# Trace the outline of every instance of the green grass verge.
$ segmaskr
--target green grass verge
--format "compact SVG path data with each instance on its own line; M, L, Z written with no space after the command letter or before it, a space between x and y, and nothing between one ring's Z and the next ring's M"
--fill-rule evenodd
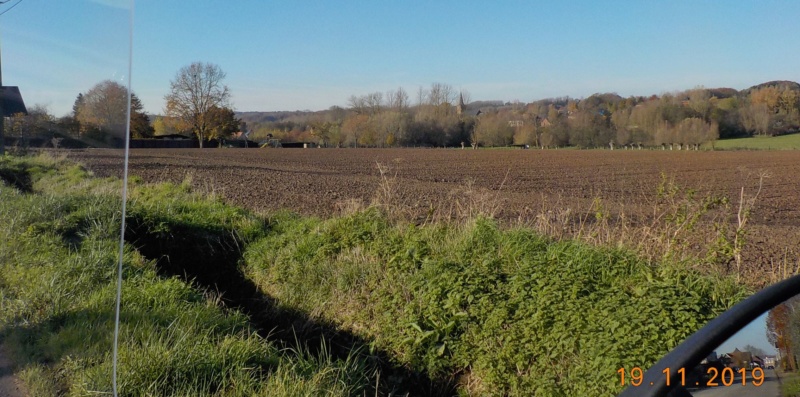
M525 229L501 230L492 220L478 219L465 226L442 225L422 227L392 224L375 209L325 221L286 215L272 217L270 235L248 246L244 259L249 277L282 304L333 322L371 341L376 348L387 351L399 362L435 376L458 376L461 393L475 395L538 395L557 396L612 395L619 391L617 369L649 366L694 331L746 295L733 281L704 276L677 266L654 267L622 250L596 248L574 242L554 242Z
M788 372L785 372L780 374L781 380L781 396L786 397L800 397L800 374Z
M392 222L375 209L323 220L282 213L263 218L191 192L187 184L146 186L136 183L131 189L129 218L150 242L185 243L190 250L207 245L211 251L236 248L244 275L280 306L364 339L371 350L383 352L394 362L438 379L456 378L462 395L534 395L557 396L612 395L620 390L617 369L648 366L692 332L747 294L730 280L700 274L676 265L653 266L626 251L592 247L574 242L555 242L525 229L502 229L489 219L476 219L465 225L441 224L422 227ZM115 248L119 216L118 181L92 179L83 169L50 158L0 158L0 175L5 181L24 180L28 190L0 186L0 222L9 226L0 230L0 329L20 362L36 395L83 395L109 391ZM371 395L375 369L355 354L343 359L302 349L280 350L254 333L245 315L221 308L218 302L177 278L158 275L155 263L129 247L126 256L120 374L124 395L271 395Z
M761 136L745 138L727 139L714 141L713 144L705 144L704 147L708 148L712 147L717 150L795 150L800 149L800 134L791 134L789 135L777 136L773 137L765 136Z
M111 359L120 196L119 181L94 179L84 169L49 157L23 158L4 156L0 158L0 206L0 278L0 335L21 369L21 374L33 396L81 396L111 393ZM363 377L371 372L357 361L315 356L302 352L280 350L253 332L247 317L237 311L223 310L216 299L201 292L177 278L159 277L154 264L129 247L126 251L121 322L119 384L122 396L283 396L314 395L347 396L362 393L369 380ZM137 187L132 194L138 201L132 204L133 212L157 226L167 218L202 227L241 227L246 232L248 223L259 229L262 222L212 200L183 201L182 187L169 187L173 201L162 201L163 187Z

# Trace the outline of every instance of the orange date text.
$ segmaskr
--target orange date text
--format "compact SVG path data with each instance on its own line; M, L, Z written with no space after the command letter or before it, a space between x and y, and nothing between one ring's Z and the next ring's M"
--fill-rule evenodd
M703 374L702 370L694 373L683 368L674 369L666 368L662 371L663 379L666 386L701 387L711 387L740 385L745 386L749 384L757 387L762 385L765 378L763 369L757 367L750 370L745 368L735 369L727 367L724 368L708 367ZM616 371L619 377L620 385L624 386L628 385L636 387L643 386L655 386L654 382L648 382L648 384L644 384L644 371L639 367L634 367L630 369L621 368Z

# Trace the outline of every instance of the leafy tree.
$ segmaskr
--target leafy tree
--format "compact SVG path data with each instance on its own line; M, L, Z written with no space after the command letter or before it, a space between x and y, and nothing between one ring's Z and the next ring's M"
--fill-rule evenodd
M154 134L154 129L150 123L149 117L144 113L143 106L139 98L135 94L131 94L131 111L130 126L131 138L151 138Z
M316 121L312 123L311 135L318 139L319 145L326 146L329 144L334 144L338 146L341 142L337 141L340 134L340 124L335 122L325 121Z
M191 133L191 127L185 122L183 120L172 117L162 116L157 116L153 122L154 135L163 135Z
M539 146L538 132L539 134L537 127L534 122L527 119L523 125L515 128L513 139L514 144L521 145L528 145Z
M750 133L758 135L768 135L772 133L770 128L773 115L769 111L769 105L765 103L752 103L741 109L740 113L743 126Z
M491 113L483 114L476 124L474 138L479 145L492 146L506 146L512 143L515 131L513 127L509 125L508 120L498 113L492 112Z
M128 93L127 88L111 80L107 80L97 84L76 100L77 110L76 117L81 126L81 134L84 135L93 131L98 131L103 135L108 134L119 138L124 137L126 126L125 120L127 115Z
M27 137L52 135L52 132L55 128L56 121L55 117L51 114L46 106L41 104L36 104L29 108L27 114L16 114L11 117L12 125L16 125L19 133Z
M82 106L84 102L84 98L82 93L79 93L73 105L73 117L77 118L79 111Z
M73 107L76 119L79 124L79 130L82 135L92 132L97 133L101 136L109 135L120 138L125 135L128 98L128 90L125 86L110 80L106 80L97 84L84 94L79 94ZM148 116L143 112L143 105L135 93L131 93L130 128L132 137L136 138L152 136L153 130L150 125Z
M59 128L59 130L67 132L69 135L73 135L75 136L79 135L80 129L80 125L76 118L70 114L62 117L57 120L57 124Z
M219 139L229 137L240 130L241 121L235 117L235 113L231 108L213 106L206 112L206 117L208 125L208 139Z
M613 113L611 117L611 121L616 131L615 142L620 145L626 145L632 142L632 138L630 121L631 115L631 108L627 108L625 109L621 109Z
M167 135L171 132L167 132L167 128L166 124L163 119L163 117L156 117L154 121L153 120L154 135Z
M226 75L218 65L207 63L196 62L180 69L170 84L170 92L165 96L166 104L165 112L167 116L174 117L182 120L189 125L191 130L197 137L202 149L204 140L210 139L214 125L212 118L215 114L208 112L214 107L222 108L227 107L230 97L229 89L222 82Z
M797 302L784 302L772 309L767 316L767 340L779 351L782 358L782 365L785 370L792 371L797 369L796 357L798 353L797 347L800 345L792 331L793 326L798 326L798 306Z
M365 136L371 135L369 123L369 116L362 114L355 114L346 118L342 124L341 131L343 135L342 144L349 146L355 146L372 143L370 139L364 139Z

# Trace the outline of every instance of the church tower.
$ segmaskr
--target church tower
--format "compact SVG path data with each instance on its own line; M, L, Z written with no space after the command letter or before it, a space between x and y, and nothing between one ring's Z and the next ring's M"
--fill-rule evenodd
M456 108L457 115L460 116L462 115L465 109L465 106L462 93L460 93L459 96L459 102Z

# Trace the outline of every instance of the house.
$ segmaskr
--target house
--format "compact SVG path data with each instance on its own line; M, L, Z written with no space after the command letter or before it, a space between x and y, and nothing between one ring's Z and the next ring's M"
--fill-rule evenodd
M0 86L0 110L2 110L2 114L0 116L5 117L9 117L17 113L28 114L27 110L18 87L16 86Z
M188 140L192 139L192 137L180 134L168 134L164 135L156 135L151 139L168 140Z
M464 103L463 94L459 94L459 99L458 103L455 107L457 116L460 118L469 117L477 117L481 115L486 108L492 106L486 106L486 102L472 102L470 106Z
M758 359L754 362L754 356L749 352L742 352L737 347L734 351L728 354L732 360L731 363L732 366L738 368L750 368L753 363L759 363L760 366L762 362L760 358L756 357Z

